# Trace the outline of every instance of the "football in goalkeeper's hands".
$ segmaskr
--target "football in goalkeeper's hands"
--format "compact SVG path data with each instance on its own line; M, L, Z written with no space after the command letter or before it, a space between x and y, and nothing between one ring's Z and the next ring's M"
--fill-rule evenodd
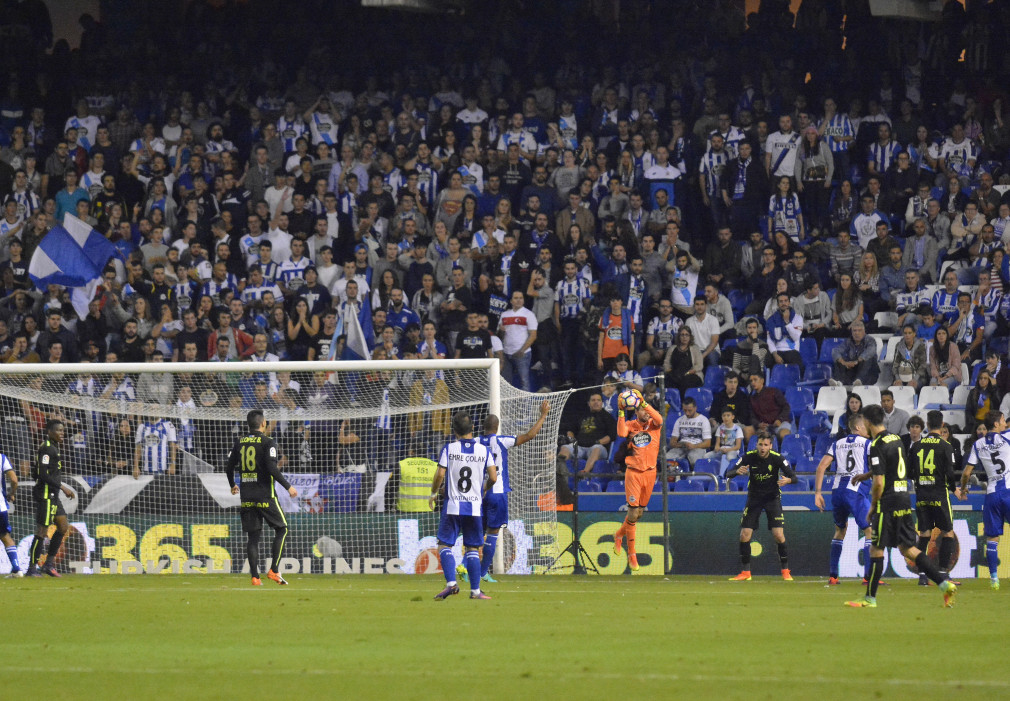
M638 408L642 402L642 398L640 394L633 390L629 389L621 392L618 397L618 406L621 411L633 410Z

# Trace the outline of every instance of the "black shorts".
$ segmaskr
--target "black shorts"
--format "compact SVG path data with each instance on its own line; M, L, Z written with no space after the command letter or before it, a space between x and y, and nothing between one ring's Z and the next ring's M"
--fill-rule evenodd
M34 498L36 510L36 525L42 527L47 527L54 524L56 517L67 515L58 496L53 494L48 498Z
M944 498L936 500L932 499L918 499L916 505L917 529L921 533L936 528L945 533L953 530L952 515L949 494L945 494Z
M741 520L741 528L754 529L758 528L761 512L767 513L768 529L784 527L784 518L780 494L770 496L749 496Z
M881 549L891 547L911 547L916 545L918 536L914 517L909 506L892 507L888 508L878 504L878 510L871 518L872 537L871 542L873 546Z
M243 531L247 533L261 531L264 521L276 531L287 527L286 518L275 497L261 502L256 501L242 502L241 507L241 516Z

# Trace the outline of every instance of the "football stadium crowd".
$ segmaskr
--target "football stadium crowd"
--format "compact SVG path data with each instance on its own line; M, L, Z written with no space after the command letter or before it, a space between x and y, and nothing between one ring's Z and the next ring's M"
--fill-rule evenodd
M526 391L599 386L569 405L564 426L585 476L609 454L619 390L634 386L657 406L669 406L670 458L720 474L758 430L770 429L802 467L856 405L883 402L892 429L907 436L918 412L935 405L950 412L950 434L973 434L987 411L1010 403L1007 349L1010 267L1010 129L1006 90L1007 3L947 2L940 23L872 17L865 1L808 2L793 16L786 2L766 0L747 18L733 2L622 3L616 16L590 2L542 3L537 11L509 1L467 16L401 15L318 1L285 4L193 2L175 24L83 16L80 49L53 42L43 2L7 3L1 21L16 39L2 57L5 78L0 106L0 358L7 363L388 359L498 357L506 379ZM88 224L118 249L80 318L68 290L52 285L38 290L28 267L47 233L71 216ZM271 385L256 406L332 401L333 395ZM148 382L127 398L175 404L182 388ZM432 376L417 396L448 397L453 389Z

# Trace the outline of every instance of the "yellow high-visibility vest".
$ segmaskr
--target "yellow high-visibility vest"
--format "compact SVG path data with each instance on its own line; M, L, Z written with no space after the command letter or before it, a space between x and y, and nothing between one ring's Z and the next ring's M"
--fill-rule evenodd
M398 508L401 512L426 512L430 511L428 504L432 481L437 470L437 463L427 458L412 457L399 461L400 477Z

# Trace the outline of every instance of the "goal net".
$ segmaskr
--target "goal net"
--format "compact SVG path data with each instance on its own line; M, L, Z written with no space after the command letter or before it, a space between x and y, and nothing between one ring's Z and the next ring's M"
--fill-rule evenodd
M431 573L439 568L435 538L439 515L427 508L436 457L451 432L451 414L462 409L471 414L478 429L489 412L500 415L500 434L523 434L536 420L544 398L552 407L540 435L510 452L510 521L498 548L497 572L523 574L541 570L555 555L547 544L556 541L556 512L544 506L554 489L556 439L566 393L529 394L499 379L497 361L393 361L329 362L7 365L0 377L0 446L22 479L10 516L21 562L25 562L35 526L29 471L48 418L62 418L67 428L62 448L65 483L75 491L75 498L61 497L72 527L55 563L61 571L84 573L148 573L240 572L247 569L237 496L232 496L224 471L229 450L244 430L247 411L262 408L280 452L279 467L300 494L295 500L278 488L278 498L290 524L281 568L287 573ZM5 557L0 557L0 574L11 569ZM261 569L270 553L263 545Z

